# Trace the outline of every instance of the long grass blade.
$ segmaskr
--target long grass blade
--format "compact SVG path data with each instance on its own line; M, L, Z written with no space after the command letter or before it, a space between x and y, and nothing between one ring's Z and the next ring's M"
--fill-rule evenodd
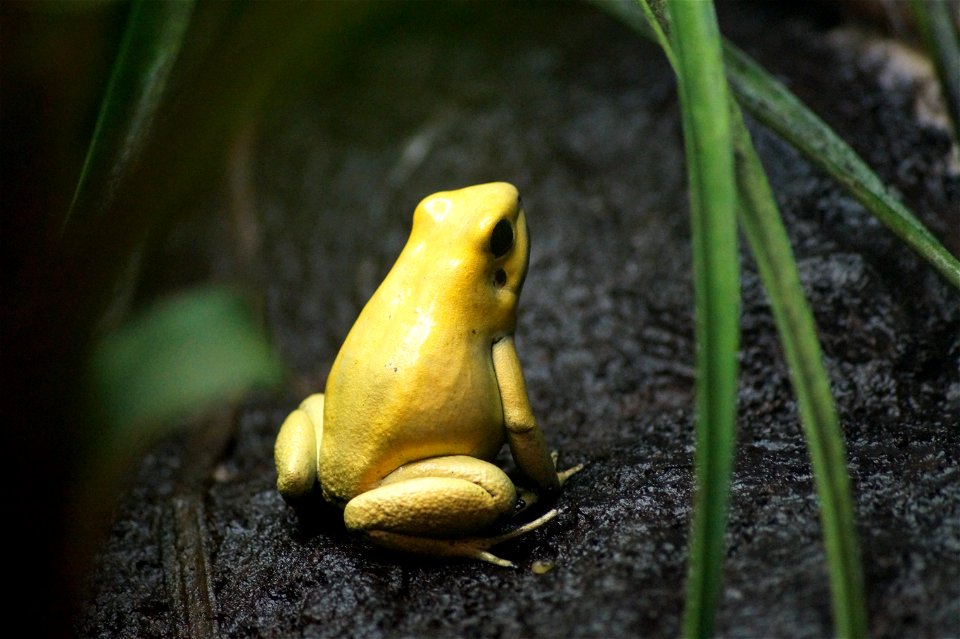
M132 4L120 46L76 188L62 227L65 231L73 219L82 212L92 214L107 209L131 163L135 162L151 130L153 121L165 92L172 69L180 51L194 8L194 0L137 0Z
M696 407L696 497L691 533L691 551L683 629L686 637L711 636L722 582L724 546L735 430L739 309L739 281L735 208L736 199L726 84L716 80L724 75L719 34L712 3L674 2L668 4L678 73L691 200L696 312L697 370Z
M800 150L809 160L830 174L883 223L924 258L954 286L960 288L960 264L906 206L890 193L883 183L858 155L818 117L803 105L798 99L747 55L730 43L724 43L724 58L728 71L728 79L738 102L754 116Z
M833 599L835 632L840 637L863 637L866 632L866 619L860 558L855 531L849 478L846 472L843 440L823 363L813 317L803 293L789 241L763 169L755 152L738 106L731 99L730 109L736 158L736 172L740 201L740 221L759 268L761 278L768 293L796 393L821 503L821 514ZM665 34L669 29L662 13L655 14L645 0L638 0L652 32L663 48L673 67L677 70L676 57Z
M960 263L916 217L913 213L886 188L882 181L848 145L784 86L765 71L751 58L725 40L724 57L728 82L740 105L755 117L801 151L808 159L831 175L868 210L937 270L949 282L960 289ZM656 40L656 35L645 22L643 9L633 0L607 0L596 2L597 6L607 11L647 38Z
M737 105L731 100L731 116L736 157L736 174L740 199L739 218L769 299L796 395L820 503L820 512L833 600L835 634L839 637L854 639L866 636L866 619L862 573L843 438L823 361L812 313L803 293L788 237L767 179Z
M637 0L636 4L640 7L646 20L646 25L640 28L649 29L653 37L661 47L675 74L679 73L679 63L668 36L668 20L666 8L666 0Z

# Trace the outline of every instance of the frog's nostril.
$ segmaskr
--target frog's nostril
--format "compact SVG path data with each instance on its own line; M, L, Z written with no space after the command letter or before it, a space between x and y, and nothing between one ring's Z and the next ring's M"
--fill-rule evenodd
M507 276L505 270L501 268L496 271L495 275L494 282L497 287L502 287L506 284Z

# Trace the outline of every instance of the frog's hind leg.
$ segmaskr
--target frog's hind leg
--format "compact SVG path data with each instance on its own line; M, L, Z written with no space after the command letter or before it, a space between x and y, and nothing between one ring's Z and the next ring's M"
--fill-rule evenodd
M317 482L317 475L319 452L319 444L322 438L324 394L319 393L310 396L294 411L283 422L275 444L274 456L277 473L277 488L283 497L290 500L295 500L309 495Z
M495 465L469 456L449 456L424 460L408 464L387 476L378 487L357 496L345 505L344 520L349 529L365 533L371 541L380 545L405 551L436 555L468 557L504 566L512 564L487 552L492 546L534 529L555 516L554 512L504 535L496 537L480 537L476 534L513 511L516 500L516 489L508 477Z

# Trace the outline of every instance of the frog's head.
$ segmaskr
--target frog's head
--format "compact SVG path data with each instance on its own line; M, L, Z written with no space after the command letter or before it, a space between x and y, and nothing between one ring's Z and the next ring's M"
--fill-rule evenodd
M514 321L517 301L526 276L529 260L529 235L524 211L516 188L509 183L499 182L472 186L458 190L436 193L422 200L416 209L409 246L429 251L433 271L463 303L468 304L472 312L489 313L493 324L505 327Z

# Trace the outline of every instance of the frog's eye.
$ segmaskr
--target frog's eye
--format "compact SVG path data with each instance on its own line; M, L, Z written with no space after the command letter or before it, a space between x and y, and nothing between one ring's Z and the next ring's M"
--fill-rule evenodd
M514 233L511 223L506 219L501 219L494 227L491 234L490 243L490 250L495 258L499 258L507 254L513 246L514 240Z

